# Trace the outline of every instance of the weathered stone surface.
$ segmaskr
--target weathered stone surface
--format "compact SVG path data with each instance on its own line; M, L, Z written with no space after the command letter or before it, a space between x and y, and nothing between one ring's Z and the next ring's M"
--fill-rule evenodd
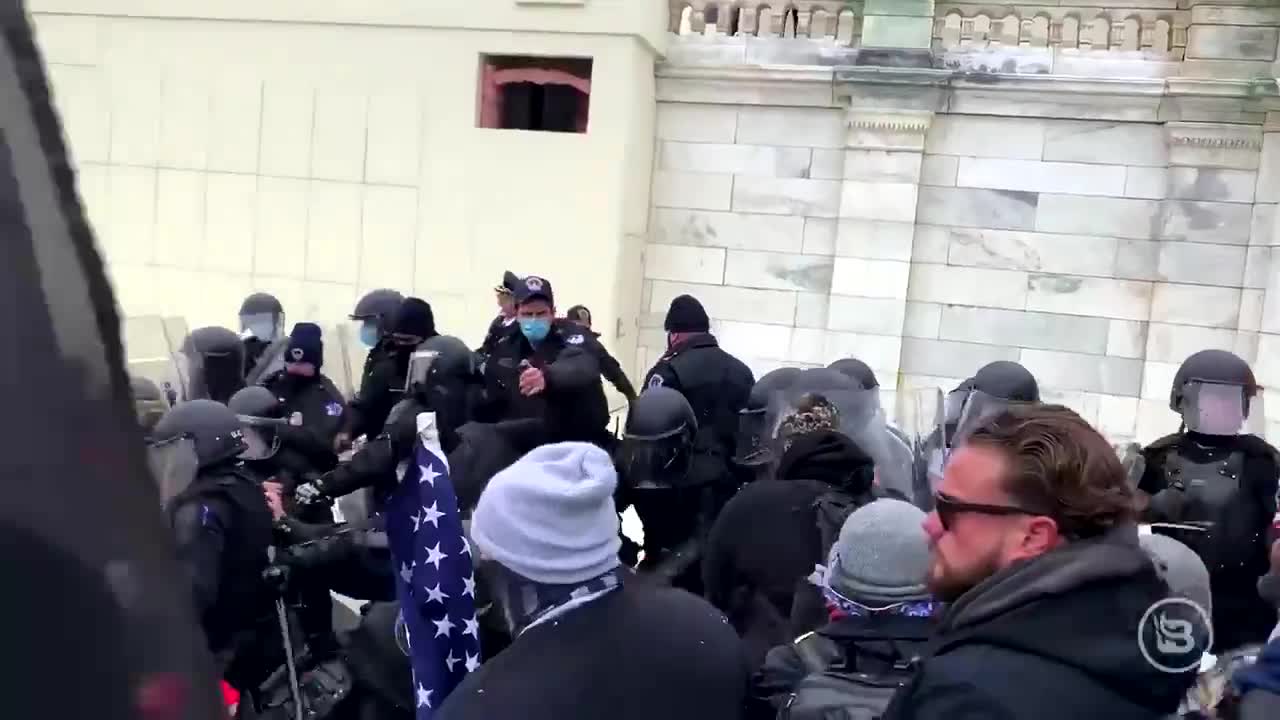
M917 224L915 231L915 236L912 247L912 262L944 265L948 263L952 228L929 225Z
M1143 364L1142 360L1031 349L1022 349L1019 360L1045 387L1136 397L1140 395Z
M1125 171L1122 166L1113 166L1041 161L961 157L958 166L957 186L1004 190L1085 195L1119 196L1124 193Z
M1277 223L1277 211L1278 205L1272 204L1256 203L1253 208L1250 231L1250 244L1257 246L1275 246L1280 245L1280 227Z
M1280 132L1265 133L1261 156L1256 191L1256 200L1260 203L1280 203Z
M920 223L936 225L1018 230L1036 230L1036 216L1040 198L1034 193L994 190L921 186L919 192L917 218Z
M906 299L908 278L910 263L882 260L871 260L858 258L836 257L832 282L832 293L837 294L876 298Z
M1241 203L1253 203L1257 173L1252 171L1182 167L1169 168L1170 198L1184 200L1219 201Z
M921 172L921 184L947 187L954 187L957 181L959 160L958 156L938 155L924 155Z
M1222 244L1248 244L1252 220L1252 206L1236 203L1204 202L1184 200L1171 200L1164 203L1163 218L1159 237L1163 239Z
M916 184L920 182L922 157L920 153L912 152L855 149L846 151L843 166L843 177L847 180L881 183L907 183Z
M1268 277L1272 268L1273 248L1264 246L1252 246L1247 249L1243 283L1244 288L1265 289L1268 283Z
M1123 123L1063 120L1047 123L1045 131L1043 160L1140 166L1165 166L1168 155L1164 129L1161 125L1145 123Z
M1164 242L1159 244L1158 278L1169 282L1238 287L1242 286L1245 266L1246 248L1242 246L1216 245L1176 242Z
M1032 274L1028 280L1026 310L1101 317L1124 320L1148 320L1151 295L1151 283L1099 278L1092 278L1066 275Z
M1114 438L1116 442L1133 439L1136 428L1137 416L1140 400L1135 397L1125 397L1110 395L1095 395L1098 402L1098 414L1095 426L1100 432L1109 438Z
M1110 276L1114 271L1117 242L1115 238L1104 237L956 228L950 232L948 264L957 265L1085 275Z
M791 360L790 352L793 329L785 326L761 323L721 320L716 323L715 333L721 345L729 352L765 359Z
M1238 328L1243 332L1255 333L1260 331L1261 327L1266 291L1261 289L1242 289L1240 314Z
M811 218L804 218L802 253L806 254L821 255L835 255L836 249L838 220L829 218Z
M725 143L734 143L738 119L738 109L732 106L705 104L660 102L657 106L657 138L661 140L692 142Z
M1013 271L940 265L914 264L911 269L907 300L1022 310L1025 306L1027 295L1027 273Z
M724 272L724 284L741 287L816 292L829 292L832 284L833 260L829 257L807 255L729 250Z
M310 177L337 181L360 182L363 178L367 130L368 98L363 92L340 89L320 89L315 94L312 130L313 138L311 153Z
M880 377L895 377L899 371L899 360L903 341L900 337L894 336L828 331L826 335L825 350L825 363L844 357L857 357L867 363Z
M912 260L912 245L916 227L912 223L869 220L843 219L839 221L835 253L841 256L906 261Z
M1168 169L1163 167L1145 167L1131 166L1126 169L1126 175L1124 197L1147 199L1165 199L1168 195Z
M813 328L822 329L827 328L830 300L833 296L827 294L809 293L797 293L795 315L795 326L801 328Z
M925 149L926 154L974 156L1037 160L1042 159L1046 133L1046 123L1042 120L1008 117L995 117L972 115L939 115L934 119L926 140Z
M1106 351L1107 355L1119 357L1134 358L1143 358L1145 351L1148 324L1144 322L1125 320L1110 320Z
M309 189L308 224L306 264L306 279L328 283L336 283L346 278L357 261L358 248L351 243L351 238L359 237L362 206L362 190L359 185L333 182L312 182Z
M1039 196L1038 210L1034 229L1038 231L1142 239L1151 238L1159 217L1159 203L1147 200L1116 198L1090 198L1071 195L1043 194Z
M1252 27L1201 25L1193 25L1188 30L1186 55L1188 59L1251 60L1270 61L1275 60L1280 29L1273 27Z
M1095 354L1105 354L1110 322L1104 318L1075 316L1011 310L957 306L943 306L939 331L939 339Z
M1161 243L1156 241L1122 239L1118 241L1116 258L1115 277L1129 280L1156 280L1159 276L1158 271L1160 247Z
M1153 292L1150 319L1154 322L1212 327L1235 328L1238 321L1241 289L1166 283L1155 283Z
M884 221L911 222L915 219L919 186L913 183L872 182L848 180L842 184L842 195L839 211L840 217Z
M660 145L659 166L661 170L707 173L721 173L786 178L803 178L809 176L812 151L807 148L779 147L706 143L690 143L667 141Z
M842 183L835 181L800 179L788 179L740 176L734 179L732 187L732 206L734 211L819 217L837 217L840 209L840 196Z
M725 249L676 245L649 244L646 249L645 260L645 277L649 279L714 284L720 284L724 281L725 263Z
M801 252L806 229L806 219L797 217L658 208L653 211L650 235L653 243L677 245L694 245L735 249L783 252Z
M840 180L844 178L845 158L845 151L832 149L816 149L812 151L813 157L808 177L814 179Z
M841 110L820 108L757 107L743 107L739 111L736 142L746 144L819 148L845 148L845 126Z
M901 371L906 373L954 378L969 377L984 365L999 360L1018 361L1019 348L993 345L934 340L907 337L902 339Z
M943 306L935 303L910 302L906 304L906 316L903 324L902 333L904 337L935 339L939 337L942 317Z
M1200 327L1187 325L1177 325L1162 323L1150 323L1145 359L1152 361L1180 364L1190 355L1203 349L1218 349L1233 351L1236 345L1237 330Z
M654 173L653 194L653 203L658 208L680 208L704 210L729 210L731 206L731 197L734 179L732 175L721 174L671 172L659 171Z
M787 291L747 289L720 285L707 285L659 280L652 283L648 307L649 312L657 315L658 326L669 308L671 300L682 294L689 294L699 299L710 316L715 319L743 321L790 325L794 322L796 311L796 293Z
M901 334L904 328L905 316L909 304L900 299L831 295L829 310L825 327L832 330L894 336Z

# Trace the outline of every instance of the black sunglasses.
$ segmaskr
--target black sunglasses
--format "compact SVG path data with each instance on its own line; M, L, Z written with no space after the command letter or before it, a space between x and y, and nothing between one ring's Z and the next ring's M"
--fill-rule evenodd
M937 491L934 495L934 506L943 529L949 531L956 515L963 513L970 513L994 516L1007 516L1022 515L1033 516L1043 514L1019 507L965 502Z

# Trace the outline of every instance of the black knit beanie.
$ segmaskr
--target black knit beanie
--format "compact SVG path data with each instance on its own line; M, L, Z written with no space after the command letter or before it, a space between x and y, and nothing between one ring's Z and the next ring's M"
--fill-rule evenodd
M681 295L673 299L665 319L664 328L669 333L683 333L710 332L710 322L707 314L701 303L695 298L689 295Z

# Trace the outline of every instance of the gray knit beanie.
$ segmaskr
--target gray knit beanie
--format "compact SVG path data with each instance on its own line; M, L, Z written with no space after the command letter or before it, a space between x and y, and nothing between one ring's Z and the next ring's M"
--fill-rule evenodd
M1139 535L1140 544L1151 558L1159 574L1169 588L1171 596L1190 600L1212 615L1212 599L1209 573L1204 563L1196 553L1182 542L1167 536L1153 533Z
M896 499L880 499L859 508L846 519L828 560L828 584L830 588L849 600L872 609L877 609L901 603L926 600L931 597L924 583L931 563L928 539L923 528L925 514L913 505Z
M602 449L588 443L562 443L538 447L492 478L481 495L471 521L471 537L482 554L517 574L537 583L561 585L580 583L595 578L619 566L619 521L613 498L618 478L611 459Z

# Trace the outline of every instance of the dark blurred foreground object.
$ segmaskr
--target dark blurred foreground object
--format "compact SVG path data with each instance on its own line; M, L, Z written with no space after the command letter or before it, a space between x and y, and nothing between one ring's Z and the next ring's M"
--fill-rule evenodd
M6 573L5 591L0 596L5 671L0 676L5 718L56 717L60 720L207 720L222 717L215 676L175 562L171 539L163 524L158 493L148 472L119 340L120 325L111 291L82 210L38 51L21 2L0 0L0 234L5 248L0 273L0 377L6 378L7 401L25 410L1 428L6 440L0 466L7 493L0 507L0 554Z

